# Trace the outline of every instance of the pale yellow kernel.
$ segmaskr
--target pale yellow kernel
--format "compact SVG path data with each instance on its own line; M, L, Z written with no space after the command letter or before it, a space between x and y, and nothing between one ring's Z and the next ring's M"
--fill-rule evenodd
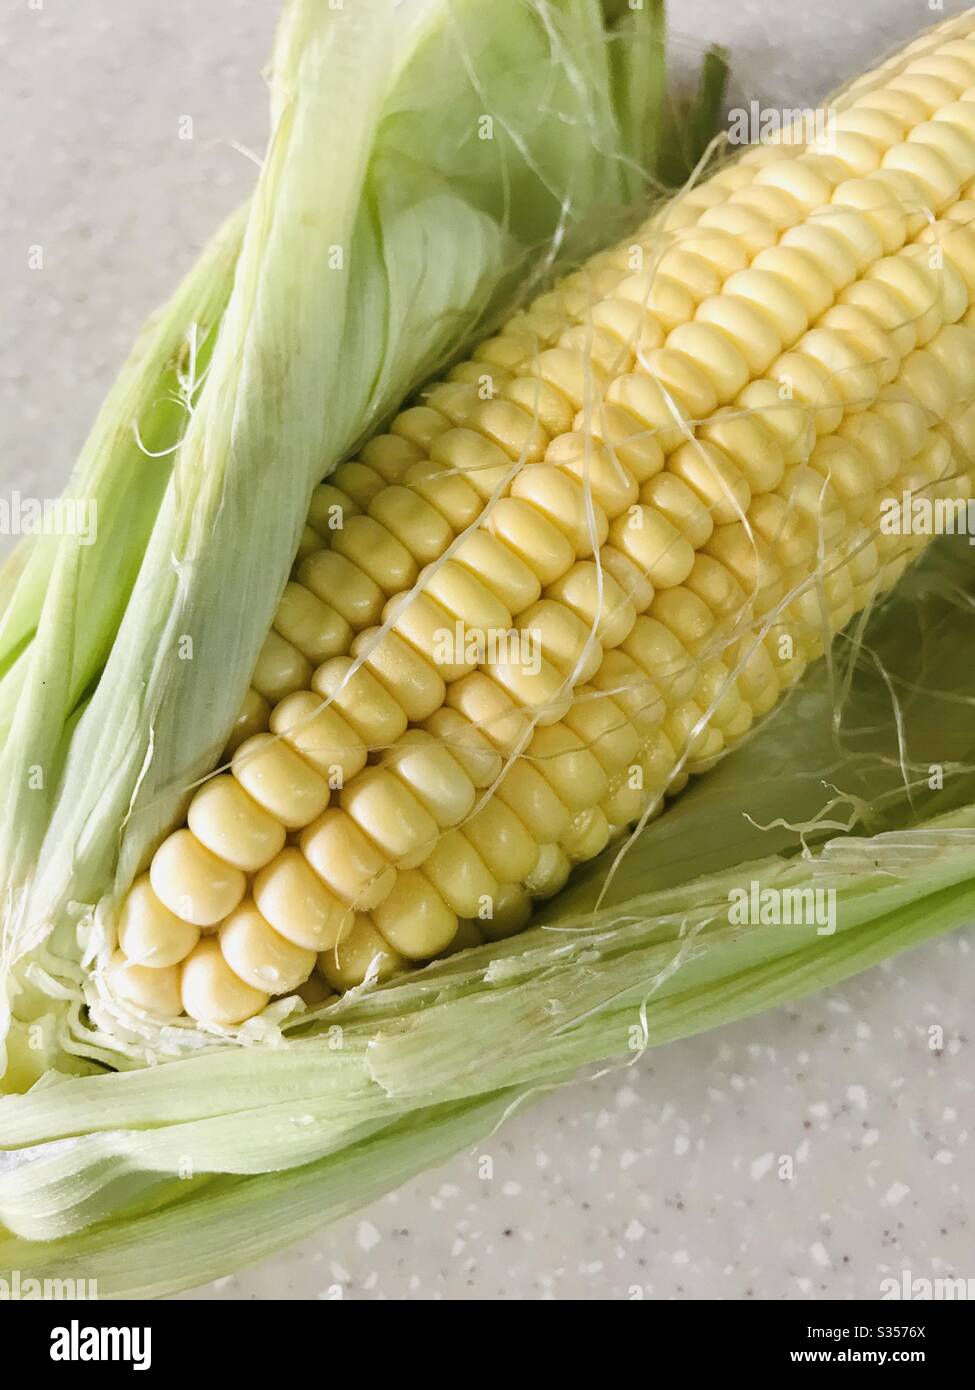
M453 559L468 571L503 603L507 612L513 614L520 611L538 598L541 591L541 583L536 572L504 542L484 529L477 529L466 537L453 553Z
M746 608L748 602L747 597L739 581L726 566L709 554L701 552L696 555L693 569L685 582L685 587L703 601L717 619L736 621Z
M271 712L271 707L267 700L251 687L246 695L231 730L224 752L224 759L231 757L240 745L255 734L267 729Z
M412 466L405 476L405 484L421 496L440 512L457 533L471 525L481 513L483 503L479 494L467 479L449 469L445 464L430 460L425 460Z
M318 958L318 968L323 977L334 990L344 993L365 983L380 983L399 973L406 968L406 960L382 937L367 914L357 914L348 936L332 948L322 952Z
M621 651L609 651L604 654L603 664L593 681L595 688L611 696L615 704L623 710L636 731L645 738L659 725L666 706L660 689L631 657ZM578 735L581 731L572 725Z
M471 843L460 830L452 830L442 835L421 868L421 872L428 878L445 902L458 917L475 918L497 893L498 885L497 881Z
M591 412L579 412L573 423L573 431L604 443L637 484L644 482L664 466L663 449L653 430L633 413L622 406L605 402ZM630 379L638 384L631 388L639 393L646 378L637 375Z
M352 638L352 629L340 613L330 605L323 602L309 589L298 582L285 585L274 620L274 628L312 663L316 665L346 650Z
M283 740L269 733L257 735L239 748L232 759L233 776L256 803L288 829L299 829L320 815L328 803L330 795L328 783Z
M819 271L829 279L834 294L857 279L857 262L845 241L825 217L810 219L792 228L783 235L780 245L803 252L813 259Z
M732 461L749 484L752 494L771 490L780 483L785 467L785 456L779 441L763 417L732 407L717 412L698 432L701 439L720 448Z
M374 923L383 937L400 955L410 960L430 959L450 944L457 932L457 919L429 879L415 869L400 871L394 890L372 913Z
M682 353L707 373L719 404L730 402L748 382L752 373L748 361L728 335L710 323L695 320L674 329L667 339L668 348Z
M373 469L358 460L347 460L338 466L331 475L332 482L355 502L360 511L366 511L371 500L384 486L384 479Z
M426 447L421 447L404 437L390 433L375 436L362 447L359 454L361 462L372 469L387 483L399 482L410 466L425 457L428 451Z
M781 351L784 341L774 319L767 311L739 295L725 293L704 301L698 306L695 322L723 334L736 349L750 376L763 373ZM741 386L747 383L747 377Z
M460 427L446 432L437 439L431 451L431 458L464 479L485 501L500 492L517 470L517 466L499 446L472 429Z
M774 245L778 233L777 226L771 222L765 212L753 208L724 204L708 210L699 218L698 227L723 231L740 239L753 257L761 251Z
M517 617L518 630L529 635L531 643L540 650L546 660L574 684L585 683L598 668L602 658L602 646L596 633L566 605L549 598L543 598Z
M916 346L917 332L910 306L906 300L892 288L881 283L861 280L842 293L839 304L829 313L845 308L854 308L873 319L881 331L887 335L890 355L894 356L897 363Z
M494 795L510 807L526 827L534 839L540 843L558 839L569 820L569 812L550 785L536 768L522 756L508 763Z
M609 518L614 518L637 500L638 488L635 480L608 448L579 433L568 432L553 440L546 452L546 461L572 475L583 488L584 493L589 494Z
M587 557L600 548L606 538L609 523L604 511L592 496L587 497L583 488L568 474L551 464L538 464L521 472L512 483L510 496L522 499L533 506L565 535L577 556Z
M383 622L390 624L393 632L435 668L445 685L472 671L477 663L476 655L470 652L465 628L453 614L448 613L426 593L420 592L395 597L389 600L383 611Z
M333 944L351 924L351 913L346 903L341 901L319 878L297 848L288 846L256 876L253 886L254 901L263 918L283 937L294 945L311 950L321 950Z
M439 606L454 618L462 620L466 626L483 634L492 630L502 631L511 626L512 613L485 582L464 565L454 560L446 560L424 572L421 577L427 595L436 600Z
M747 481L731 458L716 445L702 440L698 440L684 445L673 454L668 463L669 470L686 484L700 499L711 515L715 524L727 524L742 518L751 500L751 490Z
M434 665L394 632L390 631L381 635L381 628L366 628L354 641L349 654L361 661L400 705L409 723L420 723L442 705L446 692L444 678Z
M461 832L478 853L488 869L500 883L507 877L516 882L523 882L534 868L538 857L538 845L516 813L496 796L482 801L475 813L461 826Z
M601 564L588 560L578 562L559 580L545 591L546 598L556 600L565 605L581 620L589 631L594 631L603 647L614 646L623 641L631 629L636 617L634 605L612 574Z
M620 406L646 430L664 453L670 453L687 438L689 431L687 421L691 413L673 392L665 389L659 380L644 371L621 375L613 381L607 391L608 404ZM618 457L626 463L626 454L614 445ZM710 412L702 411L695 418L701 418Z
M544 350L539 354L533 369L543 380L560 392L575 409L581 409L588 401L600 398L606 383L606 373L594 363L582 351L565 346Z
M920 186L927 204L936 212L944 208L949 202L957 197L959 192L959 182L951 163L935 149L928 145L906 142L889 149L883 157L883 169L904 172L913 178Z
M605 794L608 784L606 775L599 762L578 736L564 722L537 728L526 751L526 755L550 784L562 803L573 813L597 804Z
M488 513L483 524L489 532L511 549L537 576L542 586L553 582L570 567L576 557L571 543L564 533L541 513L532 503L517 497L507 497L499 500Z
M540 653L537 634L513 628L510 641L487 653L482 665L484 673L512 698L516 705L530 713L531 718L542 724L556 722L571 702L571 684L565 674Z
M736 237L720 229L694 226L688 226L679 231L679 242L682 250L704 258L724 281L731 275L745 268L751 258L745 244Z
M692 693L697 677L697 664L674 633L657 620L647 615L640 615L633 631L620 649L638 664L661 689L669 703L685 699Z
M312 678L312 689L340 713L368 748L384 748L396 741L409 723L401 705L371 672L362 666L356 668L351 656L335 656L318 669Z
M532 911L531 898L520 883L509 882L500 884L493 902L491 915L478 918L478 925L487 941L499 941L519 933L530 919Z
M614 546L605 545L600 553L599 559L605 573L612 577L637 613L645 611L651 602L655 591L647 574L632 558Z
M886 384L896 376L900 366L901 357L896 350L893 338L880 327L873 315L852 303L835 304L820 320L820 328L838 331L846 335L848 341L863 362L867 363L874 372L879 383Z
M130 961L121 950L112 955L106 970L106 980L112 992L123 1001L157 1018L176 1018L183 1011L180 991L180 970L178 966L152 968Z
M198 927L213 926L233 910L243 897L246 885L245 876L240 870L219 859L201 844L189 830L183 828L170 835L156 851L150 867L150 881L157 898L179 918Z
M505 383L500 390L500 396L521 408L549 437L553 437L571 428L575 408L566 396L547 383L534 376L518 376Z
M124 956L135 965L159 969L175 965L191 951L199 938L199 928L179 918L162 903L152 889L148 875L142 875L132 885L120 909L118 927L118 944Z
M226 1028L240 1025L268 1005L268 994L242 981L228 965L221 952L218 940L207 937L201 941L180 968L180 986L183 1011L198 1022Z
M649 610L649 616L660 622L674 634L689 653L694 654L700 652L713 631L715 624L714 616L706 604L685 585L659 592Z
M360 771L367 759L367 751L361 738L333 705L325 705L321 696L310 691L301 691L289 696L276 707L271 716L271 730L294 748L302 758L324 777L333 791L343 785Z
M342 529L334 532L331 542L332 550L349 560L377 585L387 597L413 585L417 572L417 565L411 554L393 534L370 516L354 516L348 520Z
M610 834L609 825L602 809L597 805L577 814L561 837L561 845L570 861L585 862L601 853L608 843Z
M475 799L475 788L460 762L428 732L423 730L408 730L383 759L383 763L411 792L442 829L458 825L472 809Z
M246 872L254 873L277 854L284 845L286 833L283 824L255 801L231 774L222 774L207 781L195 794L190 804L187 819L190 830L201 843L219 858ZM131 956L135 953L126 946L127 954Z
M308 523L322 538L328 539L335 530L341 528L345 523L346 518L359 513L360 509L353 499L330 481L321 484L314 490L309 504Z
M449 524L436 509L413 489L407 486L398 485L385 488L370 502L369 515L395 537L421 566L436 560L453 539L453 532Z
M427 451L434 440L448 428L448 421L435 410L427 406L416 406L400 412L393 421L390 427L390 433L409 441L421 449Z
M252 676L252 685L263 698L273 704L294 690L305 688L311 675L312 665L297 648L282 637L272 628L265 639Z
M614 337L622 348L635 353L646 352L662 345L666 333L659 320L638 303L618 298L613 298L593 306L592 323Z
M383 591L357 565L333 550L325 549L308 558L298 570L298 581L340 613L354 632L377 623L385 598Z
M805 302L795 290L787 278L770 270L750 268L735 273L726 283L722 301L726 300L733 304L738 301L745 302L759 318L767 318L781 345L788 345L794 342L809 325L810 314ZM770 331L766 331L765 344L770 340ZM712 308L709 300L707 313L711 314ZM703 304L699 313L706 308Z
M829 201L832 190L832 183L807 160L800 156L795 158L780 160L768 165L757 172L754 179L755 185L779 188L786 192L809 212Z
M782 399L794 400L809 408L817 434L822 435L830 433L837 428L843 417L844 401L829 370L811 356L797 351L783 354L769 370L769 377L779 384Z
M867 408L874 400L880 389L881 383L878 371L865 359L854 338L843 330L815 327L805 334L797 345L796 353L819 364L828 375L828 381L848 412Z
M308 556L318 551L322 545L322 538L307 524L303 527L292 569L296 571Z
M683 582L693 565L694 549L685 536L661 513L651 506L637 505L614 521L610 529L610 539L614 547L626 554L640 569L656 589L672 586Z
M661 728L678 754L687 754L689 760L696 764L706 764L717 756L725 745L721 731L708 722L705 713L695 701L688 699L667 712Z
M437 823L406 784L397 778L385 767L374 767L365 771L352 781L341 794L341 807L379 848L387 858L404 867L413 867L424 859L436 841L438 833Z
M562 847L554 842L541 845L538 863L532 873L526 881L524 887L533 899L542 900L551 897L563 887L571 871L571 862Z
M641 490L640 500L662 516L681 533L695 550L706 544L713 530L714 524L710 510L701 497L676 474L668 469L647 482Z
M549 440L547 433L528 412L508 399L476 400L470 410L469 420L470 426L484 435L494 443L512 460L525 464L540 461Z
M876 281L895 291L907 304L906 318L912 319L918 345L923 345L941 328L946 319L943 301L944 276L935 274L915 258L904 255L885 257L869 269L864 276L869 281Z
M950 377L935 355L924 349L917 349L902 362L897 382L898 387L916 400L935 422L946 418L955 401L955 392Z
M567 727L580 738L585 746L592 752L608 775L613 776L633 761L638 752L641 740L635 725L628 718L622 705L606 695L600 694L596 687L584 687L577 692L577 698L564 720Z
M478 729L458 711L445 705L425 722L425 729L446 748L460 765L476 788L482 789L491 785L500 774L502 763L501 756L484 733Z
M802 249L779 245L763 251L756 257L752 267L753 272L764 271L779 278L800 300L808 318L811 322L828 308L833 299L834 288L830 277L813 256ZM727 288L729 292L738 294L743 292L737 282L733 288L730 282Z
M343 809L334 806L303 832L300 840L301 852L321 880L336 897L360 910L369 910L380 902L392 888L395 881L395 871L378 847Z
M220 949L225 961L236 976L254 989L273 996L291 992L305 982L311 974L316 962L316 951L294 944L274 930L252 902L244 901L221 926L218 935Z
M482 671L477 671L448 687L446 704L466 718L475 730L483 734L505 755L518 747L528 725L528 718L509 693Z

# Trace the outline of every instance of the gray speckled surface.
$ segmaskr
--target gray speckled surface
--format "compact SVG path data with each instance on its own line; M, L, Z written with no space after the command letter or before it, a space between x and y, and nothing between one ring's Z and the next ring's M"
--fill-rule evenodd
M788 1009L693 1039L539 1100L488 1142L282 1256L188 1296L204 1298L369 1298L876 1297L890 1275L975 1277L971 1190L975 1086L970 1019L972 933L962 932ZM84 0L3 1L0 10L0 111L5 135L0 160L0 290L5 330L0 356L0 465L4 492L30 479L55 487L63 479L134 332L252 182L253 168L231 142L259 150L265 123L262 68L276 6L239 0ZM677 29L727 42L749 93L791 104L816 97L939 14L923 0L830 0L808 9L782 0L679 0L670 6ZM44 246L44 272L27 270L28 247ZM179 139L180 117L193 117L193 140ZM493 1158L493 1178L480 1178L483 1155Z

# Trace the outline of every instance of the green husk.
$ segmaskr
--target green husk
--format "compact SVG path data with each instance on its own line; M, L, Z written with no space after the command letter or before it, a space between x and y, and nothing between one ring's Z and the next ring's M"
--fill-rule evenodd
M0 1099L0 1275L96 1279L100 1295L159 1296L210 1279L278 1249L479 1139L535 1094L594 1064L629 1064L643 1051L817 990L961 924L975 915L975 726L963 717L975 699L975 669L965 640L975 592L969 552L960 540L937 544L890 601L853 628L746 745L688 790L622 854L618 846L584 868L520 938L464 953L220 1045L188 1029L117 1033L82 1016L84 976L70 902L111 904L193 780L213 761L274 608L313 483L418 380L509 298L516 272L589 239L587 208L623 211L645 177L694 164L706 139L719 67L704 71L701 100L678 145L663 97L658 14L623 13L608 58L595 4L545 6L564 25L557 51L587 74L580 129L601 132L598 160L542 119L533 158L495 178L466 148L446 181L409 163L428 127L442 64L407 25L372 24L333 48L322 5L293 0L278 41L275 139L243 233L219 337L208 336L209 373L163 483L133 483L148 522L138 577L99 629L76 604L82 556L30 557L1 633L19 697L44 673L70 674L84 652L90 680L49 726L19 701L0 772L7 779L43 747L54 771L46 804L22 822L22 793L0 839L8 897L4 941L15 993L10 1078L20 1089L49 1067L29 1092ZM835 891L835 931L729 919L730 894L751 885ZM435 315L416 316L414 193L456 199L458 219L430 253L445 263ZM478 67L509 78L513 120L528 121L514 12L495 0L497 52L478 49ZM178 314L168 314L148 356L134 358L125 398L153 402L179 342ZM325 73L330 111L345 111L355 171L332 169L312 134ZM340 234L360 250L364 278L343 288L313 272ZM107 462L106 486L128 479L134 462L104 442L90 456ZM199 649L189 673L175 668L174 636L190 630ZM301 255L289 255L287 232L295 218L311 229ZM571 217L562 218L559 177L575 182ZM459 234L479 266L449 264ZM386 75L396 65L402 108L390 109ZM176 583L172 555L192 558L186 583ZM354 351L379 339L383 349L367 360Z

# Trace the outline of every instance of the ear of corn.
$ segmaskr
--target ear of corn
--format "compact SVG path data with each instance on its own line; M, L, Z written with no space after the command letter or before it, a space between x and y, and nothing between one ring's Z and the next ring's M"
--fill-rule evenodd
M23 567L0 615L0 877L3 887L0 1040L7 1030L6 998L16 991L19 1015L36 988L27 978L34 952L46 941L71 980L90 931L91 909L136 879L147 850L185 809L186 789L211 770L253 675L275 704L280 687L312 669L290 640L314 621L306 598L280 617L286 635L260 656L303 531L310 493L327 472L483 321L494 321L523 278L554 253L573 259L629 207L648 181L639 161L660 86L660 5L646 5L627 22L627 39L642 51L626 86L609 58L610 36L596 0L504 0L489 9L470 0L403 5L377 0L337 8L325 0L287 0L273 60L273 136L252 203L231 221L173 303L148 327L96 426L69 491L98 505L99 533L89 548L73 537L41 538L17 559ZM52 1013L49 1045L27 1056L27 1077L51 1063L77 1065L60 1040L74 1025L68 999L36 1001ZM314 640L319 656L348 636L338 621ZM539 106L524 75L545 71L547 99ZM266 696L254 695L255 732L264 727ZM556 65L553 50L573 57Z
M939 28L843 95L831 152L763 145L685 195L634 237L558 284L333 471L291 530L293 573L280 572L262 634L247 628L253 677L221 772L199 784L184 825L158 811L154 851L140 864L126 825L115 890L101 897L81 964L68 913L24 959L12 1037L15 1084L36 1066L31 1032L49 1028L45 1001L59 994L70 1022L58 1035L57 1068L106 1063L116 1074L83 1076L0 1101L0 1127L13 1161L0 1167L0 1266L97 1277L102 1293L162 1293L206 1279L271 1250L478 1138L533 1091L558 1084L580 1066L700 1030L815 989L972 917L973 746L956 710L972 700L970 668L957 659L973 594L967 548L934 549L880 614L866 615L928 541L883 528L884 505L902 498L964 503L969 494L973 261L969 181L975 178L973 16ZM836 933L821 938L801 923L731 925L728 895L753 880L801 895L821 884L837 896ZM92 843L90 790L112 784L82 738L71 744L77 858ZM189 686L231 726L230 691L194 669ZM692 773L705 771L628 852L628 834ZM42 876L24 921L51 929L38 904L62 901L64 888ZM789 708L751 732L824 651ZM489 647L479 623L532 639L525 643ZM951 790L933 791L928 770L943 761Z
M139 999L160 1016L172 1005L171 967L182 961L183 1011L203 1023L238 1025L310 975L317 951L325 979L341 988L440 954L457 938L497 940L524 927L535 902L560 890L575 864L593 858L748 734L853 616L890 588L926 541L882 532L884 507L908 494L962 504L971 496L970 445L975 439L975 205L965 197L975 177L975 50L966 39L938 47L845 105L828 152L785 143L754 149L529 306L315 491L293 580L286 587L230 745L230 767L194 794L186 827L166 838L121 914L123 932L137 901L141 965L159 963L159 1000Z

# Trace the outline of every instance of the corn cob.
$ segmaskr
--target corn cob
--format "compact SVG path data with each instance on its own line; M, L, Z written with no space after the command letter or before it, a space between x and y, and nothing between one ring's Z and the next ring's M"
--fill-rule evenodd
M689 192L622 246L600 255L534 303L316 489L295 566L228 747L231 764L195 793L185 825L164 841L122 905L109 979L123 999L152 1013L232 1028L319 973L336 991L381 978L450 949L519 931L538 900L741 739L853 616L894 583L928 538L885 534L878 523L885 503L909 493L962 501L970 496L975 413L975 21L965 18L916 44L845 96L829 150L779 143L757 147Z

